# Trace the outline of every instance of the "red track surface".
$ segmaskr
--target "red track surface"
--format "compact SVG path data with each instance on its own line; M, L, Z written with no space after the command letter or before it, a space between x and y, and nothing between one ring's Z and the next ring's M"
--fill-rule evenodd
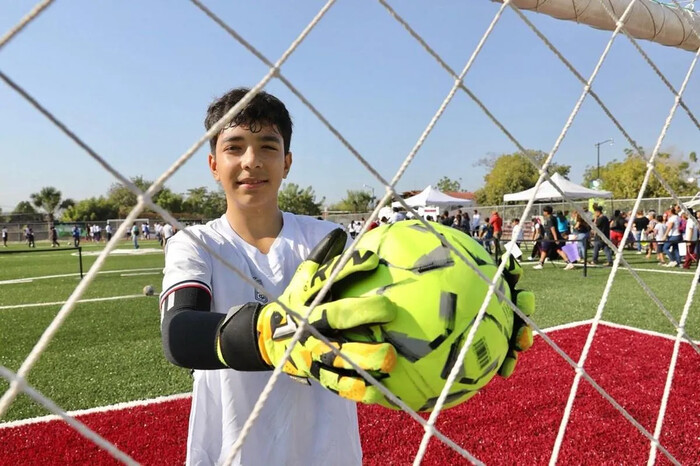
M437 428L486 464L547 464L575 372L542 339L537 339L533 348L523 356L514 376L507 380L497 379L469 402L445 412L438 417ZM586 367L593 378L621 404L649 431L653 432L673 345L668 339L602 326L598 330ZM644 464L648 456L650 442L586 382L581 382L559 459L559 464ZM84 415L79 419L143 464L181 464L184 458L189 400L185 399L122 410ZM0 429L0 465L35 464L116 464L115 460L60 421L53 421ZM686 344L682 344L660 442L683 464L700 464L700 357ZM359 406L359 412L365 464L411 464L424 430L405 414L373 406ZM549 335L575 360L579 357L589 326L553 332ZM466 460L433 438L423 464L463 464ZM659 453L657 464L667 464L668 460Z

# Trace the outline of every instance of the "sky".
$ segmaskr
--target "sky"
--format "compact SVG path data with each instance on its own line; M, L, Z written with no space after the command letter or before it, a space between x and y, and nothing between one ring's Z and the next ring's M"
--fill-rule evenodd
M125 176L154 180L204 134L203 119L209 102L234 87L256 85L269 69L189 1L77 0L55 3L0 51L0 68ZM338 0L281 69L284 76L300 90L385 179L392 179L454 84L452 79L378 2ZM582 85L513 11L507 9L464 81L525 148L550 152L582 91ZM4 82L0 82L0 208L6 213L46 185L56 187L65 198L82 199L106 194L115 179ZM474 191L484 184L485 169L477 161L518 150L464 92L457 93L397 185L399 191L421 189L445 176L458 181L464 190ZM295 159L287 182L313 187L317 200L328 204L342 200L348 190L368 190L379 196L385 188L278 79L273 79L265 88L285 102L295 123L291 147ZM625 37L618 37L592 86L636 142L651 151L675 98ZM392 0L391 5L454 70L462 70L500 5L489 0L412 2ZM270 60L276 61L323 6L323 2L205 0L205 4ZM624 157L624 149L631 147L593 99L587 98L553 161L571 166L570 180L581 183L585 168L596 164L596 143L613 137L614 144L600 146L601 164ZM534 13L525 13L584 76L589 77L612 33ZM674 86L679 89L694 54L640 40L641 45ZM207 146L200 149L165 185L181 194L194 187L217 189L206 164ZM687 114L679 108L661 147L680 156L700 150L700 133ZM34 1L16 0L0 4L0 34L5 34L35 5ZM683 98L700 119L700 71L695 69Z

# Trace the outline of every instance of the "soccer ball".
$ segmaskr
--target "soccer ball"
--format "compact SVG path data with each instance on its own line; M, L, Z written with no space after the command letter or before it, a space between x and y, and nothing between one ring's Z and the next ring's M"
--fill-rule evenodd
M430 224L442 235L437 237L418 221L402 221L371 230L360 239L358 248L374 251L380 257L380 265L374 271L350 276L334 285L332 291L335 298L367 296L380 293L396 303L398 311L396 319L390 323L354 329L344 335L352 341L391 342L398 352L397 362L391 373L379 381L415 411L431 411L435 405L488 290L488 285L458 256L445 246L449 242L490 279L495 275L497 267L490 255L472 238L459 230L435 223ZM445 402L445 407L452 407L469 399L494 377L508 352L514 318L512 310L494 294ZM503 278L497 286L510 298L510 290ZM399 407L386 398L379 404L394 409Z
M153 286L149 285L146 285L143 289L143 294L146 296L153 296L154 294L154 290Z

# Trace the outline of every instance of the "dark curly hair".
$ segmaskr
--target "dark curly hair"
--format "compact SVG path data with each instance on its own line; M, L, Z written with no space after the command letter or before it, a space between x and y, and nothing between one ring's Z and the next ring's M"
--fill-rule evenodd
M276 97L261 90L232 120L228 125L243 126L249 128L251 132L259 132L265 124L275 126L283 138L285 154L289 152L292 133L292 123L291 118L284 104ZM218 121L251 90L247 88L236 88L228 92L209 105L204 123L206 129L208 130ZM215 154L219 133L210 139L211 154Z

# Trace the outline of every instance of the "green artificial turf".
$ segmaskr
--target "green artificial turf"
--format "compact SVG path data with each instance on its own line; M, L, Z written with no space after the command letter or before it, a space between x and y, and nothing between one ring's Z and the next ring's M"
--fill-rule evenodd
M74 410L183 392L192 389L189 371L169 365L163 357L160 340L157 296L148 297L141 295L144 285L153 285L158 293L161 287L163 254L158 252L149 254L109 256L102 271L95 280L84 293L82 299L124 297L118 300L78 303L28 376L29 383L64 409ZM0 364L16 372L60 308L60 305L28 306L32 304L66 301L79 283L77 258L72 251L52 252L47 251L25 254L0 254L0 281L35 277L33 281L0 285L0 306L22 306L14 309L0 309ZM542 328L593 318L610 272L609 268L590 268L585 278L580 268L564 272L562 263L546 264L544 270L532 270L533 263L524 262L525 273L519 287L534 291L537 299L535 322ZM604 320L675 335L673 327L628 271L620 270L616 277L602 316ZM692 276L639 271L640 276L675 318L679 319L691 284ZM2 419L6 421L47 414L44 409L24 395L20 395ZM700 338L700 313L695 299L685 329L695 339ZM669 271L629 251L625 256L636 269ZM97 258L93 254L104 246L87 243L83 249L83 264L85 273ZM155 241L141 241L141 248L161 249ZM124 241L119 248L127 250L132 248L131 243ZM10 385L3 379L0 383L0 393ZM26 249L26 245L13 244L12 250ZM47 248L48 244L37 243L39 248ZM35 278L63 274L55 278Z

